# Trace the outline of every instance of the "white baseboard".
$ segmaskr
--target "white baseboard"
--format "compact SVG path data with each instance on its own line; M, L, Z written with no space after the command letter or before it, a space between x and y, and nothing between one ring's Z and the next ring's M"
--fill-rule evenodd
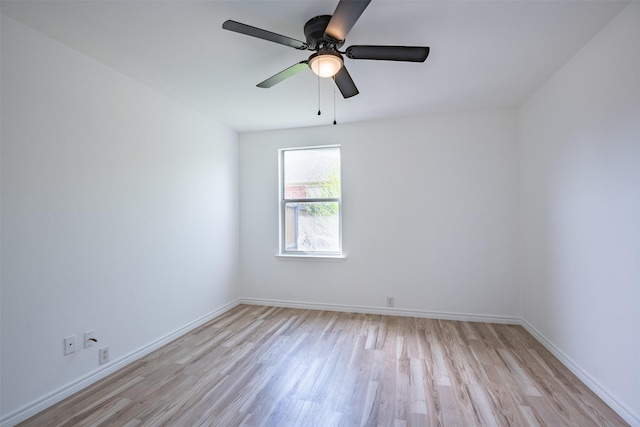
M525 320L518 317L466 314L448 312L415 310L380 307L356 306L332 304L325 304L279 300L248 298L241 298L240 303L245 304L320 310L389 315L407 317L430 318L436 319L464 321L521 325L556 357L608 405L633 427L640 427L640 418L634 414L604 387L583 370L571 359L562 352L550 341Z
M624 405L619 402L610 392L581 368L523 318L509 316L466 314L447 312L378 307L329 304L250 298L239 298L151 343L116 360L112 363L88 374L3 417L0 421L0 427L9 427L23 421L135 361L200 326L240 304L258 305L332 311L388 315L406 317L431 318L436 319L521 325L606 403L633 427L640 427L640 418Z
M617 399L609 391L590 375L581 368L534 327L523 318L520 324L564 365L584 383L599 397L629 424L633 427L640 427L640 417L634 413Z
M13 426L25 420L81 390L165 345L204 324L240 304L240 300L237 299L213 311L162 337L126 355L115 360L111 363L92 372L4 416L0 420L0 427L8 427Z
M373 314L407 317L427 318L447 320L507 324L515 324L520 325L522 320L518 317L514 317L497 315L482 315L420 310L380 307L314 303L267 299L249 298L240 298L240 304L271 306L294 308L358 313Z

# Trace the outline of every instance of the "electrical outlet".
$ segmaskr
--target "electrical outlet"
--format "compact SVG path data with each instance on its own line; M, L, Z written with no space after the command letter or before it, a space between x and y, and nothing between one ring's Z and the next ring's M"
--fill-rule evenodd
M394 307L394 297L388 296L387 299L387 307Z
M75 335L73 335L68 337L64 338L64 355L68 355L75 352L76 350Z
M84 332L84 348L89 348L93 346L94 342L98 342L96 341L92 341L95 340L94 334L94 330L89 330Z
M99 364L103 364L108 362L109 360L109 347L103 347L101 348L100 348L98 353L99 355Z

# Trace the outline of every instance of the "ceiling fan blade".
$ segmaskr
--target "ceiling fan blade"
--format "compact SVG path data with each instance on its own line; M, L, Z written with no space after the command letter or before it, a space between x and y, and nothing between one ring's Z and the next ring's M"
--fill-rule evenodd
M291 66L258 84L257 87L265 88L269 88L298 73L308 68L308 61L305 60Z
M346 53L347 57L353 59L389 60L394 61L419 62L424 62L429 54L430 48L415 46L410 47L404 46L384 46L362 45L355 45L347 48Z
M353 26L370 2L370 0L340 0L328 24L324 34L326 38L332 39L333 41L340 42L345 40L347 35Z
M358 94L359 92L345 66L343 65L334 78L335 83L339 89L345 99L352 97Z
M309 47L307 44L301 41L252 26L231 20L228 20L223 23L222 28L227 30L232 31L250 36L277 43L297 49L301 50L305 50Z

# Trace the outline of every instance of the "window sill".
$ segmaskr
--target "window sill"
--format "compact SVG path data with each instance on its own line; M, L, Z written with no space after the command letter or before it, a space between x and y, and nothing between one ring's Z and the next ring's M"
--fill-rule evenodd
M290 254L277 254L276 259L283 261L302 261L325 262L343 262L346 260L346 256L344 254L338 255L312 255L306 254L302 255Z

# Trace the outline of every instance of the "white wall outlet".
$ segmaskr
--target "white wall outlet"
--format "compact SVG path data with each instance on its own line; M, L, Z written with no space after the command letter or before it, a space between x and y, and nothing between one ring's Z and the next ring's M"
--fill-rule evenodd
M394 297L390 296L389 296L387 298L387 307L394 307L394 302L395 304Z
M95 340L94 334L95 336L94 330L88 330L84 332L84 348L89 348L93 346L94 342L92 339Z
M109 347L103 347L101 348L100 348L98 353L99 355L99 364L103 364L108 362L109 360Z
M75 335L74 335L64 338L64 355L68 355L76 351Z

